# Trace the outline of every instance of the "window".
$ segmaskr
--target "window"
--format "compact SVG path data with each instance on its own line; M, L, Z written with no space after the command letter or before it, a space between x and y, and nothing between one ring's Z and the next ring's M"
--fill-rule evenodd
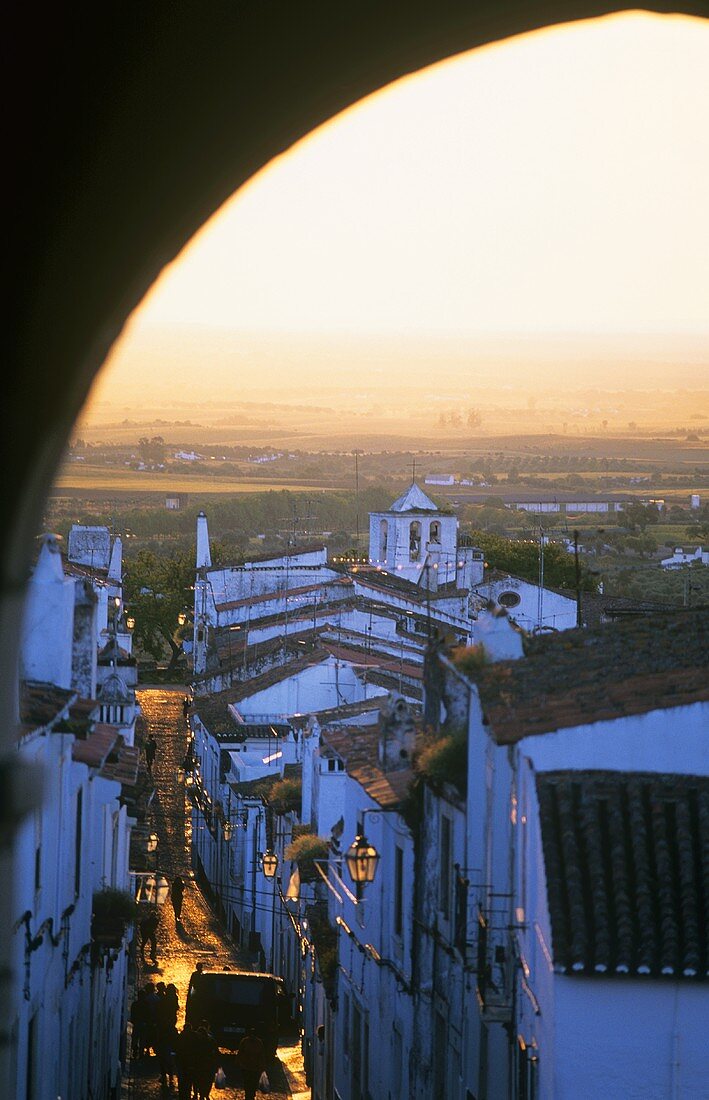
M387 556L388 538L388 524L387 520L383 519L380 522L380 535L379 558L382 561L386 561Z
M441 526L439 521L433 521L430 525L430 529L429 542L436 544L440 544L441 540Z
M513 591L502 592L498 597L498 603L502 606L508 608L513 608L519 605L521 601L519 594Z

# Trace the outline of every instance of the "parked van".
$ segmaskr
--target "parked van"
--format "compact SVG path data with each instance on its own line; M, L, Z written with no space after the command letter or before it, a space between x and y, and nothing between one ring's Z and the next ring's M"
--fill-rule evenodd
M253 1027L264 1043L268 1057L275 1057L281 1028L287 1017L288 1003L283 980L274 974L235 970L210 970L206 968L192 973L188 989L186 1005L186 1021L196 1027L206 1019L219 1047L235 1050L248 1029Z

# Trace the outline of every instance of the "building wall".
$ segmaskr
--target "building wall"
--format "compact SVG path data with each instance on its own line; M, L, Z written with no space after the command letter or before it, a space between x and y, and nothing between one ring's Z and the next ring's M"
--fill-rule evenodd
M709 775L709 740L706 735L709 724L709 703L697 703L691 705L627 716L619 720L600 722L524 739L519 744L520 752L526 756L537 771L561 769L604 769L624 771L646 771L684 774Z
M706 989L701 983L594 979L555 978L554 1024L555 1028L554 1077L547 1073L540 1057L540 1100L593 1100L600 1096L613 1100L668 1100L694 1100L709 1095L706 1061L706 1039L709 1021Z
M525 629L531 631L540 626L561 630L570 629L576 627L576 601L546 588L541 588L541 599L539 586L511 576L476 585L475 592L481 598L499 603L501 598L511 618ZM505 599L508 595L520 598L517 604L505 603Z

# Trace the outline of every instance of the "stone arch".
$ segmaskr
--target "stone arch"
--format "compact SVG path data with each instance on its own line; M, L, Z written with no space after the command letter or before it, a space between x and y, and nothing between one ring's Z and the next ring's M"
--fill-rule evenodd
M16 655L27 568L46 497L70 432L94 378L125 323L162 271L220 205L265 165L319 125L389 83L466 50L546 26L597 17L638 7L609 0L475 0L450 0L444 5L413 5L407 0L369 0L344 6L316 0L300 6L287 0L206 7L200 0L187 0L178 6L94 7L90 19L67 19L61 6L48 9L38 23L31 5L13 11L13 52L2 73L7 82L6 100L14 105L8 141L13 165L5 252L12 275L5 300L7 318L2 452L4 521L0 601L0 723L10 760L16 715L14 694ZM645 0L641 8L650 12L708 17L707 0Z
M414 562L419 561L421 556L421 522L418 520L412 520L409 525L409 561Z

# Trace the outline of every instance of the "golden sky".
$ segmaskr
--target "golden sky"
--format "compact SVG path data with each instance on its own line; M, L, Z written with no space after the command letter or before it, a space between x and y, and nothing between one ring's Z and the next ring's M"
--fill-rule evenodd
M244 393L251 384L277 386L290 370L286 344L382 340L387 371L406 370L407 349L442 340L464 347L514 334L536 334L537 352L548 334L688 334L709 335L709 21L633 13L539 32L459 56L392 85L326 124L268 167L219 211L164 273L127 327L92 395L97 401L112 399L148 372L155 395L164 387L194 389L194 370L208 383L211 361L224 384ZM249 378L248 363L259 361L258 379Z

